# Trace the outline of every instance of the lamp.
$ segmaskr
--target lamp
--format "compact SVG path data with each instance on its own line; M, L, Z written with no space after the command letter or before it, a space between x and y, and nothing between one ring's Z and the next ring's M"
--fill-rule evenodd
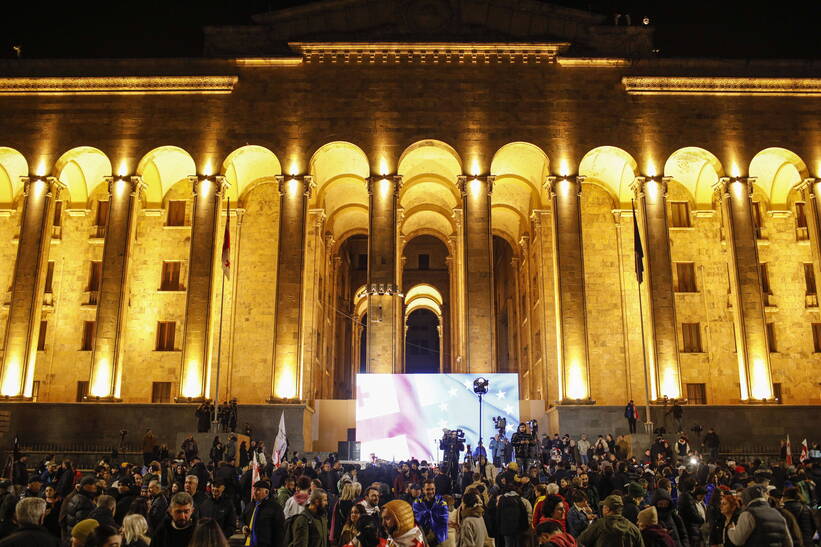
M488 393L489 385L489 380L483 377L477 377L473 383L473 387L474 393L478 395L479 401L479 444L483 444L482 433L482 410L483 396Z

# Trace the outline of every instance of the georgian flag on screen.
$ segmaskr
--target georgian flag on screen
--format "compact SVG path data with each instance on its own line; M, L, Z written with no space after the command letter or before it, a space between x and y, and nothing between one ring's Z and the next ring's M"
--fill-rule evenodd
M230 279L230 268L231 264L230 257L230 197L228 200L228 207L225 226L224 236L221 259L223 271L226 278Z

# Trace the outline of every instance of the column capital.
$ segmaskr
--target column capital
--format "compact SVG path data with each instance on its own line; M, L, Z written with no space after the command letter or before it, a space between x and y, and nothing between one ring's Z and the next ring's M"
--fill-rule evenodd
M473 176L469 175L459 175L457 178L457 187L464 198L468 191L468 187L472 181L477 181L485 183L486 187L487 195L491 196L496 177L493 175L477 175Z
M655 183L660 187L662 196L666 198L668 190L668 184L672 177L659 175L655 175L653 176L637 176L631 185L631 189L637 198L640 198L644 196L646 187L650 183Z
M373 195L374 185L380 181L385 180L393 183L394 187L393 192L394 196L398 196L403 184L403 179L402 175L375 175L367 178L366 181L367 191L369 195Z
M559 186L565 184L571 184L576 185L576 195L580 197L582 189L582 184L586 177L579 175L564 175L558 176L554 175L550 175L546 177L543 187L549 194L551 198L556 197L557 193L556 191Z
M114 195L115 187L118 183L122 183L128 185L131 197L135 197L139 196L146 186L141 176L135 175L117 175L105 177L105 180L108 186L108 191L109 195Z
M303 194L305 198L310 198L315 187L315 183L311 175L277 175L275 178L277 182L278 188L280 195L285 194L288 189L287 187L290 181L295 181L300 182L304 185Z
M633 215L632 209L614 209L610 211L614 217L614 221L617 226L620 226L622 223L622 219L632 219Z
M714 183L713 187L715 192L719 192L722 196L727 195L729 186L734 183L743 183L747 188L747 195L751 196L753 192L753 184L757 177L741 176L734 176L730 177L724 176L726 177L721 177Z
M201 184L211 181L216 184L216 190L214 193L215 197L221 198L224 190L230 186L225 177L220 175L208 175L198 174L196 175L192 175L188 177L193 185L192 192L195 196L199 194Z
M807 190L810 195L816 195L815 183L820 182L821 180L813 177L809 177L802 180L795 188L795 189L800 191Z
M48 176L30 175L28 176L21 177L23 184L23 191L24 195L28 195L30 191L31 186L39 181L41 181L46 184L46 195L52 195L56 199L59 195L60 191L66 186L54 176Z

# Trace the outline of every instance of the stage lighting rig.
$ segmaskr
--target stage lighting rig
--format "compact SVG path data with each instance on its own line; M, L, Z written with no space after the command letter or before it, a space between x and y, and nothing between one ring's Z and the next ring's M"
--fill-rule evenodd
M488 392L489 381L482 377L477 377L473 383L473 387L474 393L481 396L487 394Z

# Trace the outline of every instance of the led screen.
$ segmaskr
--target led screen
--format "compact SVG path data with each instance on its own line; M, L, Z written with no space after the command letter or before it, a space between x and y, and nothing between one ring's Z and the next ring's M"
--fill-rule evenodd
M489 380L489 392L484 396L482 434L485 447L488 448L490 437L495 434L493 416L506 417L508 439L519 423L519 405L518 374L357 374L356 428L357 440L361 442L360 457L364 460L370 459L372 454L383 460L405 460L413 456L420 460L439 461L438 441L441 437L443 428L464 430L467 443L475 448L479 435L479 401L473 390L473 381L480 376Z

